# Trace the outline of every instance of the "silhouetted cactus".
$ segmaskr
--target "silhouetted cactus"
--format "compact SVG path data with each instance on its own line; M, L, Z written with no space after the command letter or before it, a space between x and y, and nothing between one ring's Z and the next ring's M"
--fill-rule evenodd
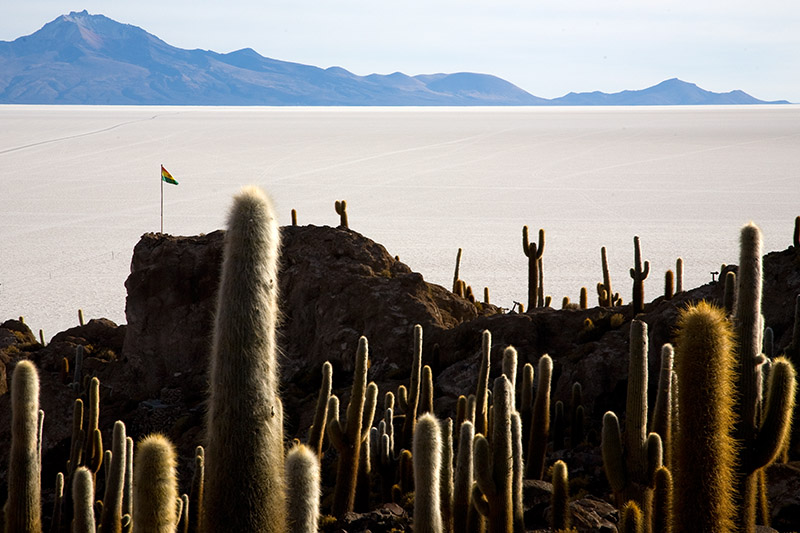
M59 472L56 478L56 482L54 494L54 500L53 511L51 521L50 533L58 533L61 527L61 522L63 510L64 494L64 483L65 481L63 473Z
M587 309L588 307L588 295L586 287L581 287L580 291L579 304L579 308L582 309Z
M676 261L675 276L675 293L677 294L683 292L683 270L684 272L683 259L678 257Z
M665 279L664 298L667 300L671 300L673 297L675 292L674 287L674 274L672 270L667 270L665 273Z
M735 443L732 433L734 414L734 360L731 327L723 313L705 302L701 302L680 312L677 324L677 343L675 349L675 369L679 384L679 430L673 437L674 485L680 489L674 492L674 529L675 533L702 531L734 531L734 515Z
M424 365L422 369L420 391L421 395L419 407L419 414L429 413L433 413L433 402L434 392L432 372L430 365Z
M84 417L85 447L83 454L83 464L92 472L93 478L93 484L96 483L96 475L102 464L104 453L103 454L102 437L99 428L99 379L93 376L89 384L88 412Z
M362 425L362 441L360 447L360 453L356 487L356 498L354 504L354 511L359 512L367 512L370 508L370 481L372 470L372 465L370 455L370 437L375 411L377 404L378 389L376 383L370 382L367 388L363 412Z
M101 517L101 525L103 533L122 533L122 508L126 467L126 429L123 422L117 421L114 426L112 437L111 461L105 463L108 473L103 501L104 502L103 513Z
M645 260L643 268L642 265L640 243L638 236L634 236L634 267L630 269L630 276L633 280L632 302L633 306L633 317L644 311L644 288L643 284L649 273L649 262Z
M11 383L11 441L7 475L8 487L8 497L4 510L6 532L42 533L40 496L41 490L40 474L41 468L37 442L39 411L39 379L37 369L31 361L22 359L14 367Z
M80 344L76 346L75 353L75 358L74 373L73 382L71 386L76 393L80 393L83 384L82 367L85 350L84 346Z
M550 397L553 363L549 355L545 354L539 360L537 389L532 412L530 426L530 433L527 454L527 460L525 464L526 478L537 479L542 479L544 474L545 456L550 428Z
M736 305L736 273L732 271L727 271L724 282L723 305L725 312L727 316L733 316Z
M72 533L96 533L96 524L94 510L94 490L93 477L90 471L84 467L79 467L75 472L73 476L72 494L73 506L73 512Z
M562 450L565 446L566 422L564 410L564 405L562 401L558 400L555 405L553 422L552 426L553 430L553 451Z
M207 533L219 533L228 531L273 533L286 530L282 406L279 398L275 330L278 313L277 303L279 231L270 200L257 187L243 189L235 199L228 221L213 338L210 371L210 395L206 420L207 432L203 529Z
M318 456L312 449L302 444L298 444L290 449L287 455L285 465L286 469L287 491L288 498L291 503L288 507L288 533L316 533L318 529L320 500L320 468Z
M410 448L412 444L412 440L417 417L419 403L422 360L422 350L423 334L422 325L416 324L413 330L413 348L410 384L407 395L402 394L398 388L398 402L405 416L402 432L402 443L403 447Z
M414 533L441 533L443 529L442 517L440 503L440 473L442 457L442 444L441 433L438 420L430 413L425 413L419 418L413 444L415 497L414 502Z
M568 471L566 463L561 460L557 460L553 466L553 473L552 482L553 490L551 498L551 527L553 531L564 529L568 529L571 525L569 505L569 486Z
M312 427L310 429L307 443L315 452L319 458L321 458L325 432L325 428L327 417L328 400L331 394L332 382L332 365L326 361L322 367L322 380L319 393Z
M173 445L167 438L159 434L151 434L138 443L135 456L134 479L133 533L174 533L179 517L177 503L179 499L177 486L176 455ZM241 496L239 491L232 491ZM227 487L229 491L233 488Z
M521 384L518 405L518 409L522 422L522 431L523 449L527 450L529 446L530 432L530 422L533 405L533 388L534 372L533 365L526 363L523 367Z
M476 394L475 432L486 435L488 428L488 389L490 365L491 347L492 343L491 338L491 334L489 330L482 331L482 348Z
M349 225L347 211L347 205L345 200L335 201L335 209L336 213L340 215L340 227L349 228Z
M453 282L453 292L458 294L458 283L460 279L459 277L461 257L462 257L462 250L463 249L459 248L457 253L455 267Z
M800 216L796 216L795 220L793 236L793 246L795 251L800 250Z
M361 446L365 437L362 433L362 419L366 400L368 357L368 343L366 337L362 336L359 340L355 358L355 368L350 399L348 405L345 423L340 422L338 408L333 410L329 404L327 427L330 440L339 453L337 465L336 483L332 508L332 514L339 518L352 511L354 507ZM370 428L364 428L368 432Z
M532 310L539 304L540 294L540 261L542 257L545 241L545 236L543 228L539 230L538 244L529 241L528 226L523 226L522 235L523 252L528 258L528 311Z
M292 226L296 226L298 225L297 218L297 211L294 209L292 209L291 212L291 224Z
M507 533L513 531L513 452L511 423L511 414L513 410L510 384L506 377L502 375L494 380L493 395L493 422L491 443L480 434L475 437L473 454L475 483L473 484L472 497L473 503L480 513L487 517L489 533Z

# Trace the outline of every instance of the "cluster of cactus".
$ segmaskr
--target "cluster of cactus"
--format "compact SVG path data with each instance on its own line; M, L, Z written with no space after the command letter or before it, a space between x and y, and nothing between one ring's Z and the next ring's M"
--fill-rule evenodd
M612 288L610 275L609 271L607 255L605 247L601 247L601 264L602 268L603 282L598 282L597 286L598 300L598 305L602 307L612 307L622 305L622 301L618 293L614 293Z

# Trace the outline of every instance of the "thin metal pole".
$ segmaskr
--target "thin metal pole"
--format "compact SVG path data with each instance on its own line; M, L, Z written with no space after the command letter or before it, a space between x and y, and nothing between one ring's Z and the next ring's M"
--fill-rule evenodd
M163 185L164 181L162 176L158 176L161 184L161 232L163 235L163 220L164 204Z

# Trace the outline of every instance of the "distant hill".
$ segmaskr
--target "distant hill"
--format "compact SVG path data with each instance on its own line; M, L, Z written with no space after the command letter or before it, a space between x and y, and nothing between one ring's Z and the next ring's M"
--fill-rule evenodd
M521 105L638 105L661 104L742 104L765 103L739 91L721 94L709 92L675 79L641 91L626 91L614 94L596 93L573 93L551 100L537 97L496 76L473 73L438 74L411 76L398 72L387 75L358 76L340 67L322 68L267 58L248 48L225 54L202 50L187 50L174 47L140 28L84 11L60 16L34 33L9 42L0 40L0 104L95 104L200 105L342 105L430 106Z

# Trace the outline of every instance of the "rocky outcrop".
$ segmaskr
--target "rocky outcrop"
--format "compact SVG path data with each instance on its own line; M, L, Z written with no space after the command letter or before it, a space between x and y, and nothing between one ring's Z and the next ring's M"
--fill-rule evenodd
M287 437L303 437L310 424L324 360L334 363L334 390L346 405L357 337L365 334L370 340L370 380L376 381L382 394L408 381L412 346L411 329L418 322L424 329L423 363L433 366L436 414L452 417L457 395L475 392L483 329L493 332L492 375L497 375L503 350L509 343L518 349L521 364L534 363L546 352L554 359L553 400L569 401L572 382L583 384L587 431L598 431L604 410L624 411L631 306L577 310L536 309L526 314L502 314L492 306L472 303L439 286L428 283L376 243L347 228L292 226L284 228L280 280L282 320L279 330L282 359L282 383ZM166 433L178 446L184 483L189 477L193 447L202 442L202 416L206 390L206 371L224 233L187 237L145 234L136 246L128 279L127 326L119 326L107 320L96 320L56 335L48 346L41 346L23 323L13 320L0 324L0 373L9 372L19 358L30 358L40 367L42 407L46 412L43 487L50 488L57 472L63 470L69 445L73 399L80 394L65 384L74 380L75 346L86 347L82 377L96 375L101 381L101 427L109 443L114 420L126 420L129 435L137 438L155 430ZM800 254L791 249L764 256L764 314L779 350L791 341L795 294L800 293ZM650 391L654 396L661 344L670 341L678 309L699 299L722 300L723 284L718 282L647 303L640 318L648 324L650 335ZM550 454L548 461L559 457L569 464L572 478L589 494L605 498L607 491L595 438L581 448ZM787 495L794 487L791 466L776 470L776 483L772 492L776 517L791 516L797 504ZM584 499L586 524L604 524L613 518L588 497ZM0 394L0 442L7 442L10 413L7 394ZM546 527L546 496L543 492L531 517L533 527ZM384 509L382 517L358 518L367 522L407 520L401 511ZM0 455L0 502L4 499L7 457Z

